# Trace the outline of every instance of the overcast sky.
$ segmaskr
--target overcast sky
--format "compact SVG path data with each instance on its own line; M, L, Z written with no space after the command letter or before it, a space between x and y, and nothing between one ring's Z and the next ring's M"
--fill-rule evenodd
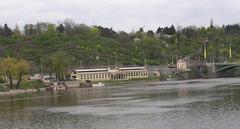
M183 26L195 25L198 26L208 26L210 22L211 17L216 25L240 23L240 0L1 0L0 7L0 24L8 23L10 26L14 26L17 22L18 26L22 26L26 23L35 23L39 21L46 22L58 23L66 18L71 18L78 23L84 23L88 25L101 25L107 27L111 27L116 30L123 30L128 31L136 30L140 27L145 26L145 30L151 29L155 30L159 26L170 26L171 24Z

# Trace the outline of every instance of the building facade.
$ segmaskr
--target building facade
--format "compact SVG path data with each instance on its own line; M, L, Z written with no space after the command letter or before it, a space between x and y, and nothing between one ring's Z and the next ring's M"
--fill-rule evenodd
M177 62L177 70L180 71L191 71L193 69L201 70L204 66L205 64L202 62L192 60L184 59L179 59Z
M177 62L177 70L182 71L188 71L187 66L187 60L183 59L179 59Z
M72 71L71 77L77 80L82 81L90 80L93 81L99 81L116 80L124 80L135 79L144 78L148 78L149 74L147 68L145 67L123 67L125 68L121 68L109 69L111 68L105 69L76 69Z

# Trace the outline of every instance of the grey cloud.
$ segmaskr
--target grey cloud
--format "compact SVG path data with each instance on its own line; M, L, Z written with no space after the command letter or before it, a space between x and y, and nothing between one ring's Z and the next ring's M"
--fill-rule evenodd
M10 1L2 1L0 5L0 16L1 14L0 24L7 22L12 26L16 23L20 24L20 26L26 23L35 23L39 21L50 22L56 23L68 17L74 19L76 22L83 23L90 25L94 24L112 27L117 30L123 30L128 31L135 30L144 25L146 29L155 29L159 26L168 26L172 24L185 26L192 25L204 26L208 25L211 17L212 17L217 25L237 23L240 22L239 10L240 2L237 0L184 0L136 0L12 0Z

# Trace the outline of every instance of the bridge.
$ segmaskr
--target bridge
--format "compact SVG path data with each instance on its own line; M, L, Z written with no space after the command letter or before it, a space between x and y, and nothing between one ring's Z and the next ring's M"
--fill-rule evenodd
M233 69L237 67L240 67L240 64L238 63L216 63L215 66L215 70L216 74L218 72L223 72L228 70Z
M212 73L213 73L218 76L226 76L224 75L230 76L234 76L235 72L237 72L237 70L235 70L235 68L240 67L240 63L206 63L206 65L210 68L211 68Z

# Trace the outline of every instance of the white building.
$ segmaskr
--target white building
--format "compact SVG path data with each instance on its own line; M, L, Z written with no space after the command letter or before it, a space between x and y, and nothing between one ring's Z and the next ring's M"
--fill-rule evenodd
M76 69L72 71L71 77L76 79L77 80L83 81L87 80L96 81L115 80L125 80L141 78L148 78L149 73L146 67L124 67L126 68L121 68L109 69L111 68L105 69L107 68L99 69Z
M190 71L191 69L196 68L200 70L201 69L202 69L205 64L203 62L193 61L195 60L183 59L179 59L177 62L177 70L182 71Z
M177 62L177 70L182 71L188 71L187 66L187 60L185 59L179 59Z

